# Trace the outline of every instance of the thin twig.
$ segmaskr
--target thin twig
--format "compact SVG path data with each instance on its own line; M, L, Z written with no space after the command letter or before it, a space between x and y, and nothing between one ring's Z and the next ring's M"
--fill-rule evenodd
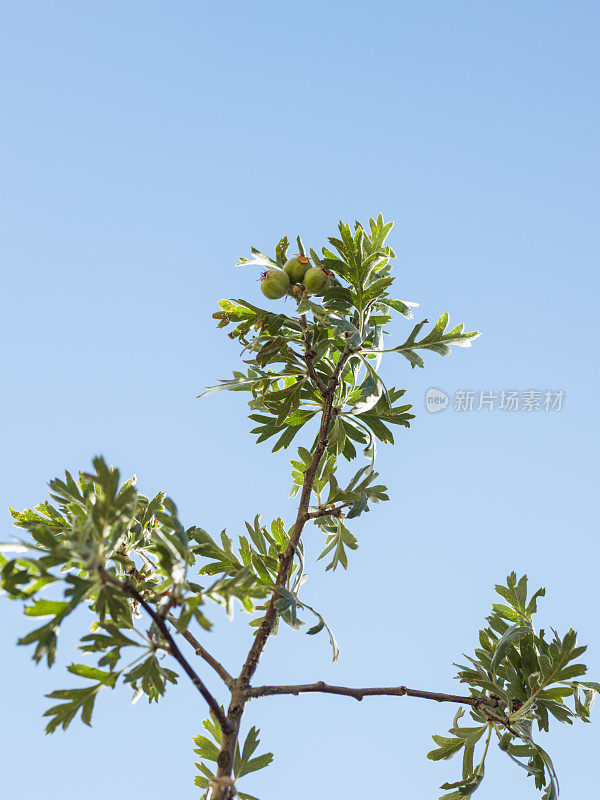
M179 632L194 649L197 655L204 659L215 671L229 688L234 679L220 662L206 650L194 636L188 630ZM176 618L169 614L167 618L172 624L176 626L177 622Z
M308 373L311 379L323 398L325 398L327 391L327 387L318 375L312 362L311 349L311 340L306 321L303 315L300 315L300 324L303 330L305 346L305 354L300 356L305 363L306 364Z
M441 702L449 702L479 707L483 705L490 707L496 707L499 703L494 699L469 696L462 696L407 688L406 686L357 688L330 685L320 681L312 684L249 687L247 693L248 698L253 698L276 695L298 695L304 693L324 693L340 695L351 697L359 701L368 696L405 696L426 699Z
M331 508L322 507L313 512L307 512L306 516L306 520L319 518L325 516L340 516L340 515L344 508L350 507L353 503L347 502L337 506L329 507Z
M306 365L308 373L313 382L323 397L328 389L316 372L311 358L308 355L302 358Z
M130 596L146 611L158 628L168 644L168 651L178 662L208 704L224 733L229 733L231 729L231 724L222 710L219 704L190 665L179 649L169 630L164 618L151 607L136 588L131 583L118 580L102 569L99 573L105 581L117 587L122 591Z
M490 711L489 706L481 703L478 708L489 721L497 722L501 724L516 737L523 738L513 726L509 717L501 717Z

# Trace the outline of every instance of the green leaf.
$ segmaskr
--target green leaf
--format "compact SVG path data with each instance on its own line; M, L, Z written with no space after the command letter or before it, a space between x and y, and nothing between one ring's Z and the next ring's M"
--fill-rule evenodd
M37 617L55 617L62 618L69 609L71 604L67 602L52 601L40 599L36 599L32 605L24 607L24 612L26 616Z
M85 677L93 677L97 682L87 687L76 689L57 690L47 695L48 698L64 701L47 710L43 715L51 718L46 727L46 734L53 733L59 725L65 730L79 712L84 723L90 727L93 710L96 698L99 692L103 687L114 688L118 677L119 673L107 672L86 667L82 665L72 665L69 669L72 673Z
M338 660L340 652L339 646L331 629L324 619L322 615L313 608L305 603L299 601L299 605L313 613L317 617L318 621L317 624L310 628L305 632L309 635L315 635L319 633L324 629L327 631L332 649L332 659L334 662Z
M346 549L354 550L358 548L358 544L356 539L338 518L334 523L335 527L334 531L327 537L325 549L322 551L317 560L320 560L330 553L332 553L332 559L325 570L335 570L339 564L346 570L348 565Z
M491 666L492 676L495 682L496 676L496 667L506 655L511 644L518 641L529 634L531 634L531 626L527 625L514 625L509 628L499 641L497 645L492 659Z
M277 265L282 269L287 260L287 253L289 246L289 244L287 236L283 236L280 240L276 247L276 259Z
M266 753L252 758L251 756L254 754L260 743L258 736L260 732L257 728L252 727L249 732L244 743L241 753L238 745L234 762L234 773L236 780L247 774L263 769L271 763L273 759L273 753Z
M386 391L385 386L379 375L366 359L361 356L363 362L367 371L367 376L359 388L360 394L356 401L352 410L352 414L357 415L361 415L375 407L383 393Z
M443 760L447 760L451 758L464 747L465 741L456 737L444 737L437 735L431 736L438 747L427 753L427 758L434 761Z
M201 735L199 735L194 738L194 742L197 747L194 752L202 758L216 762L220 751L220 748L212 741L206 737Z
M128 646L141 647L140 643L126 636L120 628L113 622L105 622L98 624L94 632L81 638L81 642L80 649L86 652L99 652L104 653L98 661L100 667L107 666L114 670L121 657L121 649Z
M277 266L277 262L273 261L272 259L253 247L251 248L252 258L239 258L237 264L234 266L255 266L255 265L268 267Z
M178 676L175 672L162 666L159 662L158 658L153 654L125 674L124 681L132 686L135 693L140 690L146 694L148 698L148 702L156 701L165 693L166 689L167 683L177 683Z
M449 317L446 311L440 317L429 334L419 340L418 335L422 327L426 324L428 320L418 323L404 343L383 352L397 352L404 356L410 363L412 367L418 366L423 368L424 364L422 357L415 352L417 349L433 351L443 356L450 353L451 346L470 347L473 340L479 336L480 332L464 332L464 325L460 324L446 332Z
M268 766L273 761L273 753L266 753L258 756L254 755L260 744L259 735L260 731L253 726L248 733L241 750L239 740L236 746L234 758L233 773L236 783L236 797L245 798L249 800L256 800L253 796L239 792L237 784L238 780L244 776ZM199 735L194 740L196 747L194 751L201 759L216 763L219 755L222 739L221 730L212 712L210 718L202 722L209 736ZM195 779L195 784L202 788L207 788L215 773L205 764L201 762L195 765L200 773Z
M403 316L407 319L412 319L414 315L411 309L410 305L402 301L389 298L381 298L378 302L382 305L390 307L397 311Z

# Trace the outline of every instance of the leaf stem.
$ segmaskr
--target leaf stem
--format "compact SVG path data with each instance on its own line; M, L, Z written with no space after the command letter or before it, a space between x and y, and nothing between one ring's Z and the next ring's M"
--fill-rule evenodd
M482 758L479 766L484 765L487 754L489 747L493 729L493 723L489 721L488 726L489 730Z

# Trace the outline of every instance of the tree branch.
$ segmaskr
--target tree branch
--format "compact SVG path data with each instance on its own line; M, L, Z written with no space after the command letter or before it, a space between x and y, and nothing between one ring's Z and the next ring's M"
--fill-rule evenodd
M307 512L306 516L306 520L318 518L325 516L339 516L344 508L350 507L353 503L347 502L337 506L329 507L331 508L321 507L313 512Z
M132 584L118 580L101 568L99 573L103 580L117 587L122 591L132 597L148 614L156 625L167 642L169 647L168 651L178 662L207 703L218 722L224 734L231 732L231 724L217 701L209 691L179 649L169 630L164 618L151 607L141 594Z
M317 374L311 359L309 355L301 357L306 364L308 373L311 379L323 397L324 397L327 390L326 386Z
M288 580L297 546L307 519L308 509L317 470L328 443L327 436L330 424L334 414L333 400L340 376L345 365L354 352L348 346L341 355L327 385L317 442L311 461L305 472L300 502L295 523L287 547L282 555L274 589L252 645L240 674L240 681L244 686L248 686L257 666L261 655L275 622L277 614L275 605L278 588L285 586Z
M311 340L306 321L303 315L300 315L300 324L304 332L305 354L300 356L306 365L309 376L324 399L327 393L327 387L318 375L312 362L311 351Z
M188 630L179 632L182 636L194 649L197 655L204 659L210 665L229 688L233 682L233 678L222 664L204 648L196 638ZM169 614L167 618L175 627L177 623L176 618Z
M433 700L439 702L450 702L478 707L485 706L496 708L499 702L491 698L479 698L471 696L462 696L414 689L410 689L404 686L392 687L380 687L358 688L329 685L320 681L312 684L249 687L247 691L247 697L254 698L276 695L298 695L304 693L324 693L348 696L360 701L366 696L405 696Z
M280 563L275 585L264 614L239 676L232 685L232 698L227 717L232 731L223 734L218 760L217 779L231 777L239 728L248 696L247 691L267 641L277 618L277 613L275 605L279 587L285 587L289 579L295 553L306 521L316 473L328 443L327 438L328 431L335 412L333 403L340 376L345 365L354 352L352 348L346 347L339 359L326 386L316 374L308 356L307 364L309 375L323 396L323 407L317 441L313 455L304 475L303 485L296 520L287 547L280 557ZM226 783L222 783L214 787L212 800L232 800L235 790ZM305 335L305 343L310 341Z

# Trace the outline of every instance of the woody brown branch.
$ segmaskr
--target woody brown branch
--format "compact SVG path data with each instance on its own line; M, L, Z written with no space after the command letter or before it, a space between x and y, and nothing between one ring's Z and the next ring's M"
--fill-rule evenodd
M477 708L484 706L495 709L499 704L499 700L492 698L486 698L456 695L409 688L405 686L389 687L375 687L359 688L330 685L320 681L312 684L249 687L247 693L248 698L254 698L277 695L298 695L304 693L325 693L351 697L359 701L368 696L404 696L431 700L439 702L448 702L467 705Z
M300 324L303 330L303 334L305 345L305 354L300 356L306 365L309 376L323 398L327 396L327 387L316 372L313 362L313 359L316 354L311 348L312 343L311 336L305 318L301 314L300 319Z
M280 563L275 585L262 620L238 678L232 685L232 698L227 717L230 727L228 732L224 731L217 763L217 778L231 777L238 734L245 704L248 700L247 691L267 641L271 633L277 617L276 605L277 589L287 584L291 571L294 555L305 525L317 470L328 444L327 435L336 410L334 406L335 394L343 368L354 351L346 346L326 386L322 382L323 407L317 441L313 455L304 475L301 496L296 519L287 547L280 557ZM234 790L227 782L222 782L213 788L211 800L231 800L234 796Z
M150 606L139 591L129 582L123 582L109 574L106 570L100 568L99 573L103 581L119 588L123 593L128 595L142 607L154 622L168 645L168 651L180 665L209 706L224 733L231 731L231 724L223 712L220 705L207 688L180 650L171 634L163 616Z
M182 636L194 649L197 655L204 659L214 670L229 688L233 682L233 678L222 664L204 648L202 644L195 638L191 632L186 631L178 631ZM177 621L170 613L167 617L168 621L176 627Z
M258 661L273 627L276 617L275 601L278 587L285 586L289 577L294 555L306 521L310 499L317 470L328 443L327 435L334 413L333 399L341 373L353 351L348 347L342 354L326 388L326 394L321 419L321 423L314 453L305 473L299 507L295 524L286 549L282 555L274 590L252 646L244 664L240 677L242 684L248 685L256 669Z

